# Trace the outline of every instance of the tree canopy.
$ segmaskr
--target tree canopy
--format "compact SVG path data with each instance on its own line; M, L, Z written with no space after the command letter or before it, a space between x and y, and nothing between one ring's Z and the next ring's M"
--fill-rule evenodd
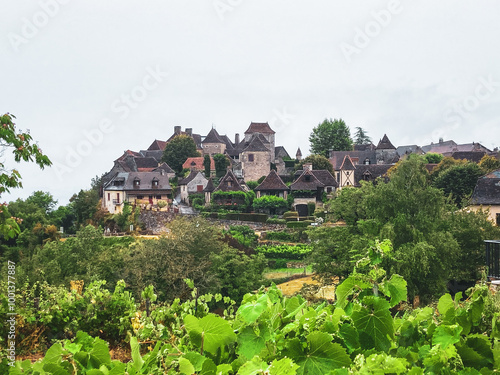
M315 127L314 127L309 137L310 147L310 152L313 154L317 154L322 155L328 158L330 150L339 151L345 151L352 150L352 140L350 136L350 131L348 127L342 119L326 119Z
M11 148L15 162L33 162L38 165L41 169L52 164L48 157L42 153L42 151L33 140L29 132L24 132L18 129L12 119L16 117L8 113L0 117L0 141L1 153ZM20 229L18 225L19 219L10 216L7 206L2 204L0 208L0 235L6 238L11 238L20 233ZM11 188L15 188L22 187L21 176L17 169L8 170L4 164L0 161L0 195L5 192L9 192Z
M182 172L182 166L186 159L190 157L196 157L200 156L195 143L193 139L187 135L181 134L174 137L166 146L163 153L162 161L167 163L170 167L178 173Z
M369 137L367 133L364 129L360 127L356 127L356 131L354 135L354 139L353 141L355 145L361 145L368 144L372 142L371 138Z
M465 212L458 209L441 190L435 187L425 166L424 158L414 157L400 162L389 172L389 183L380 182L376 184L362 182L362 188L344 188L327 205L328 212L335 219L345 220L347 227L343 229L333 228L324 231L332 231L328 236L324 233L317 243L313 240L314 248L313 255L316 264L330 264L331 268L317 266L319 271L332 275L338 272L341 276L352 269L353 256L371 241L389 239L394 245L394 259L386 261L385 268L404 277L408 283L408 289L411 296L419 295L425 299L443 293L449 280L476 281L480 276L480 270L483 265L482 241L489 238L497 238L500 233L498 229L489 221L484 213ZM336 238L343 242L329 244ZM351 252L347 258L345 252Z
M309 155L309 156L302 160L296 166L295 170L302 169L304 164L311 163L312 165L312 169L315 170L327 170L331 173L333 174L333 167L329 160L324 156L322 155Z
M218 177L222 177L226 174L227 168L230 164L229 160L228 159L225 155L221 154L214 154L213 156L216 172L216 176Z

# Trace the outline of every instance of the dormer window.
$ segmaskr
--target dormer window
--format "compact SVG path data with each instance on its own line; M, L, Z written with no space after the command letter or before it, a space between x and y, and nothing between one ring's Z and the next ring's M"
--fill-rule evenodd
M140 185L140 179L136 177L133 182L133 184L134 188L138 188Z
M305 181L307 182L311 181L311 176L310 175L306 175L305 177Z
M152 187L154 188L158 188L159 184L159 180L155 177L152 181Z

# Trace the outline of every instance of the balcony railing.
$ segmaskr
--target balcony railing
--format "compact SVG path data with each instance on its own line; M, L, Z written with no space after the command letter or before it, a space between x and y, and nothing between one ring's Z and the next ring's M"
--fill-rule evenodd
M113 199L113 204L115 205L119 205L123 204L123 201L121 201L118 199Z

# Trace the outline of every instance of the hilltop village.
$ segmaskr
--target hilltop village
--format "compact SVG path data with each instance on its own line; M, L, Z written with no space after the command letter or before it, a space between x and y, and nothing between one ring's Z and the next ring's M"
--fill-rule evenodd
M307 217L337 190L347 187L360 187L362 181L374 181L380 177L387 178L387 173L397 162L411 154L423 155L437 154L457 160L464 160L479 163L484 156L498 157L498 150L490 150L479 143L458 144L452 140L438 142L423 146L413 145L395 146L385 133L378 143L356 144L350 151L330 151L328 159L332 169L314 169L312 163L304 162L300 148L296 150L293 159L284 147L276 145L276 133L268 123L251 122L241 138L237 132L232 140L226 135L220 135L214 127L204 136L193 132L193 128L186 128L183 132L181 126L175 126L173 133L167 140L154 140L146 150L133 151L127 150L115 160L112 169L103 177L102 194L102 206L111 213L121 213L124 204L139 205L144 208L156 207L162 210L174 209L179 205L207 207L214 203L214 197L220 204L233 206L243 204L243 198L236 199L238 192L247 193L252 190L258 199L264 196L276 196L288 201L288 208L297 212L299 217ZM163 159L165 147L177 136L190 136L200 156L186 158L182 165L183 173L180 177ZM473 206L489 205L492 220L497 221L500 212L494 187L500 177L495 173L480 179L472 200ZM223 174L217 175L213 155L225 155L227 165ZM207 175L206 156L210 161L210 173ZM431 171L437 164L428 163L427 168ZM282 214L284 209L265 212Z

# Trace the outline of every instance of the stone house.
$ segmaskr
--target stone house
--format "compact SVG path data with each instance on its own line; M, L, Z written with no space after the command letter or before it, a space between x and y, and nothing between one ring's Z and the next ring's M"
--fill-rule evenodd
M108 181L103 187L103 193L102 206L113 214L122 212L124 203L127 202L131 204L135 204L156 205L160 200L168 202L172 191L168 176L160 172L119 172Z
M270 151L263 141L261 135L253 135L249 142L248 146L244 149L242 151L240 155L240 159L242 175L245 181L256 181L263 176L267 176L269 174L271 165L271 156Z
M189 195L197 193L202 193L206 187L209 181L202 173L198 171L192 170L188 176L177 183L180 189L180 193L181 201L189 205Z
M293 194L294 198L293 206L300 216L307 216L308 210L307 203L322 204L323 193L326 186L315 176L311 170L305 169L297 180L293 182L290 186L291 193Z
M289 187L284 183L275 170L271 170L271 171L262 182L261 184L257 186L254 190L257 198L268 195L273 195L282 198L286 200L288 195Z
M475 211L483 209L484 210L489 209L489 219L498 226L500 226L500 169L499 169L479 178L472 195L471 200L471 204L468 208Z

